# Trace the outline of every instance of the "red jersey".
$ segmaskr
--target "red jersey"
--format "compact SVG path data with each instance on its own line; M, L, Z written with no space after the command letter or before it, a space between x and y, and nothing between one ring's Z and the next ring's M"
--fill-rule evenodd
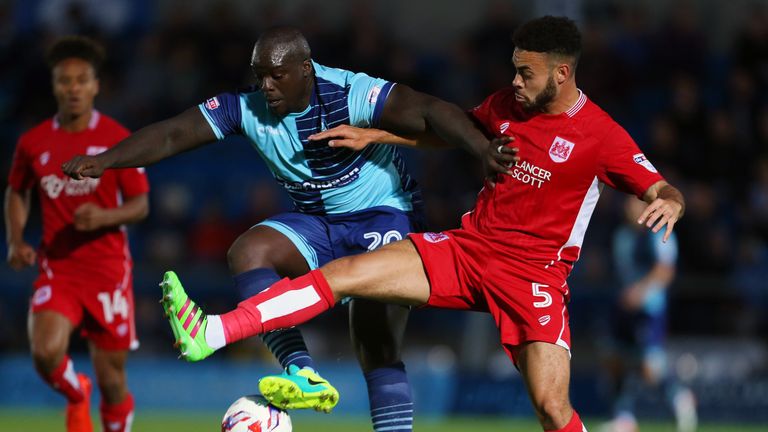
M513 167L511 175L499 175L495 188L486 187L481 191L474 209L463 217L462 227L485 238L496 255L513 261L551 281L564 281L578 257L586 229L604 184L625 192L641 197L651 185L663 179L625 130L581 92L577 103L567 111L557 115L527 114L516 100L514 90L507 88L494 93L471 112L489 133L497 137L506 135L516 138L512 145L519 148L520 162Z
M111 118L94 111L87 129L80 132L68 132L60 128L56 118L46 120L21 136L17 145L9 177L9 186L18 192L36 187L40 199L43 225L43 236L39 251L41 264L45 271L46 261L66 260L70 264L74 261L79 261L87 264L107 260L119 260L130 264L130 257L125 230L121 226L86 232L76 231L73 224L73 214L80 205L91 201L103 208L113 208L121 205L124 199L149 192L149 185L143 169L131 168L105 171L102 177L94 179L74 180L65 175L61 169L62 164L78 154L94 155L103 152L131 134L128 130Z

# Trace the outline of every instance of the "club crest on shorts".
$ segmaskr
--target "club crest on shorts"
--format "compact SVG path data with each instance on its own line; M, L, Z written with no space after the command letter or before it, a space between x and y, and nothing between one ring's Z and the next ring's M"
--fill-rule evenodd
M556 136L549 150L549 155L552 160L557 163L562 163L567 161L575 145L574 143L566 140L558 136Z
M439 233L429 232L428 232L423 234L424 239L429 242L433 243L437 243L446 240L447 240L451 237L441 232Z
M551 316L549 315L545 315L538 318L538 321L542 327L546 325L550 322L551 318Z
M50 300L52 296L52 289L50 285L46 285L37 289L33 295L32 301L33 305L40 305Z

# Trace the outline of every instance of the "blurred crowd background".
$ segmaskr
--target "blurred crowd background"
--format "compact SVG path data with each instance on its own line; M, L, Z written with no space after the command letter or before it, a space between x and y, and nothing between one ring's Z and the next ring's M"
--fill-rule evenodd
M545 14L570 15L583 31L583 55L576 74L579 87L629 131L653 164L687 196L687 213L677 228L680 242L679 274L670 292L670 345L677 370L705 398L748 397L750 383L763 383L757 404L768 402L768 91L768 2L755 0L705 1L620 0L502 1L443 1L369 0L365 1L29 0L0 3L0 142L2 179L5 183L17 136L55 112L48 71L43 61L43 51L57 36L74 33L93 36L106 46L109 59L102 73L97 108L134 130L177 113L216 94L252 83L248 64L253 43L264 28L279 23L296 24L306 33L316 61L406 84L469 109L512 80L510 33L524 20ZM237 235L267 216L288 209L290 204L247 141L228 139L148 168L152 189L150 217L129 231L135 268L138 332L143 344L135 356L173 356L170 336L157 303L157 283L166 269L175 269L209 311L224 311L237 301L226 266L226 251ZM574 375L599 383L600 355L609 324L607 312L620 289L611 261L611 235L622 218L622 195L606 189L590 224L580 261L570 279ZM423 358L471 373L513 371L496 344L497 336L489 318L481 315L417 310L412 315L407 338L407 358ZM407 152L408 165L423 187L430 231L457 227L460 215L471 207L481 184L480 165L461 151ZM34 270L14 274L6 265L0 271L0 353L26 353L26 303ZM345 307L339 308L307 326L307 338L320 363L353 361L347 335ZM259 342L245 342L226 351L230 358L269 358ZM39 239L39 215L34 214L26 234L29 240Z

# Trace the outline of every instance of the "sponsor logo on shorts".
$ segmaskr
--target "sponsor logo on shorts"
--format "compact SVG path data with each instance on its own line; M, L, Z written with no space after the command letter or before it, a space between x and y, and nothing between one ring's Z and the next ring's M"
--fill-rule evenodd
M550 315L545 315L538 318L538 321L542 327L548 324L551 320L551 319Z
M567 161L575 145L574 143L566 140L558 136L556 136L550 148L549 153L550 157L554 162L558 163L562 163Z
M39 157L39 161L42 166L45 166L48 162L50 159L50 152L48 151L44 151Z
M445 240L449 240L450 238L449 236L441 232L441 233L428 232L423 234L423 238L427 241L433 243L437 243Z
M643 153L640 153L633 155L633 158L634 162L642 166L649 171L653 173L657 173L658 172L651 162L647 159Z
M52 289L50 285L46 285L37 289L34 294L32 300L32 305L38 306L45 303L51 299L52 295Z
M220 104L216 96L212 98L208 99L205 103L206 108L210 110L214 110L220 107Z

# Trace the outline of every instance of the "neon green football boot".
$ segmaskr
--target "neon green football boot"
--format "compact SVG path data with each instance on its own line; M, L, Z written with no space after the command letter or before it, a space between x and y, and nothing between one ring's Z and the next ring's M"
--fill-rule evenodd
M175 272L167 270L160 285L163 292L163 296L160 302L162 304L176 340L174 346L180 349L180 357L189 362L199 361L211 355L215 350L208 345L205 339L205 331L207 327L207 316L187 295Z
M273 405L284 410L295 409L306 409L310 408L320 412L330 413L339 401L339 393L329 382L318 375L313 369L308 367L300 368L295 365L289 365L288 369L282 374L263 377L259 382L259 389L262 395Z

